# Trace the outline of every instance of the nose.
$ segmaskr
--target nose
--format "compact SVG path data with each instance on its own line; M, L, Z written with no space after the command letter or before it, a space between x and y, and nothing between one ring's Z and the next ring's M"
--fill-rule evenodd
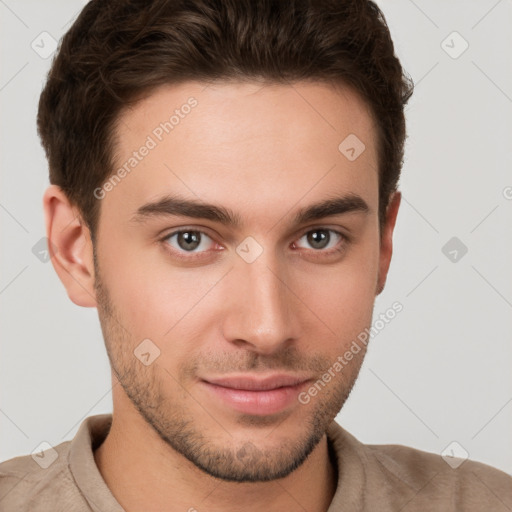
M224 337L228 342L262 354L269 354L282 350L294 342L298 337L299 322L297 316L297 312L300 302L288 281L283 265L279 265L276 259L264 251L262 255L252 263L248 263L242 260L237 261L229 276L229 283L225 283L229 288L229 300L226 304L223 328Z

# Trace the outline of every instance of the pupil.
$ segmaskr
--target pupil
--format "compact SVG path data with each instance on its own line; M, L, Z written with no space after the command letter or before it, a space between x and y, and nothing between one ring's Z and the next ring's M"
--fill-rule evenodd
M178 242L181 248L186 249L196 249L199 244L199 236L197 232L190 232L182 232L178 234ZM180 243L184 240L184 244Z
M329 240L329 236L326 230L319 230L311 232L308 236L308 242L314 247L319 249L323 248L327 245ZM315 236L318 235L320 236Z

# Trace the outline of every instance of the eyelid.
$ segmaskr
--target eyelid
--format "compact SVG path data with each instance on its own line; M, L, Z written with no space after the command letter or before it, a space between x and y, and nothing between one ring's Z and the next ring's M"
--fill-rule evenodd
M341 242L335 247L325 250L305 249L306 251L316 253L317 256L328 255L339 250L339 245L343 246L351 241L351 237L339 229L335 229L324 225L314 225L302 229L299 234L294 235L293 243L299 240L309 233L318 230L328 231L340 236ZM201 235L205 235L209 238L217 245L221 245L216 241L214 237L210 235L207 228L202 227L182 226L171 231L159 238L159 241L165 242L171 237L177 234L188 231L200 233ZM168 251L175 255L179 254L178 258L189 260L193 260L195 258L199 258L210 251L204 251L196 253L194 252L179 251L173 248L168 249ZM223 246L221 250L225 250Z
M344 249L346 244L351 243L351 238L342 231L323 225L318 226L309 226L305 231L301 231L302 234L296 238L293 243L299 240L311 232L320 231L327 231L335 234L340 237L340 240L335 246L328 249L322 249L318 250L312 249L302 249L316 257L326 257Z
M212 234L210 229L204 226L198 227L190 226L184 225L186 226L181 226L168 231L163 235L158 235L159 241L166 240L172 236L184 232L197 232L207 236L214 241L216 239L217 235ZM165 232L166 230L161 231Z
M319 230L323 230L333 232L339 235L348 241L351 241L351 236L346 232L347 230L338 225L334 227L324 224L314 224L316 225L311 225L301 229L297 238L300 238L308 233L312 231Z

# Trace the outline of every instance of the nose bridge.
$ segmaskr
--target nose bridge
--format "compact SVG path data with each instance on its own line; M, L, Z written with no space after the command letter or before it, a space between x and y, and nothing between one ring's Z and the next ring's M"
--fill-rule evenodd
M288 343L290 339L295 337L296 322L293 322L292 307L293 295L287 287L283 267L275 256L274 252L265 249L254 261L249 262L242 258L236 262L232 278L236 280L235 290L233 298L233 313L230 317L230 329L225 334L230 340L239 343L245 342L260 352L273 352L280 346Z

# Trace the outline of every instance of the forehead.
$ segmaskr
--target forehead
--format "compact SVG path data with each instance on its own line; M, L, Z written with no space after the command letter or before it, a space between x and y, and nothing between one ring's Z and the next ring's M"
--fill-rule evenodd
M209 83L187 82L179 85L163 86L121 113L117 122L114 179L102 203L101 209L118 218L130 216L143 204L166 194L173 194L225 205L234 211L240 211L245 204L244 214L262 219L270 215L269 204L276 210L289 210L293 204L312 202L327 195L352 193L364 196L367 203L376 205L378 194L377 160L374 122L367 106L352 89L320 83L298 82L290 85L231 82Z

